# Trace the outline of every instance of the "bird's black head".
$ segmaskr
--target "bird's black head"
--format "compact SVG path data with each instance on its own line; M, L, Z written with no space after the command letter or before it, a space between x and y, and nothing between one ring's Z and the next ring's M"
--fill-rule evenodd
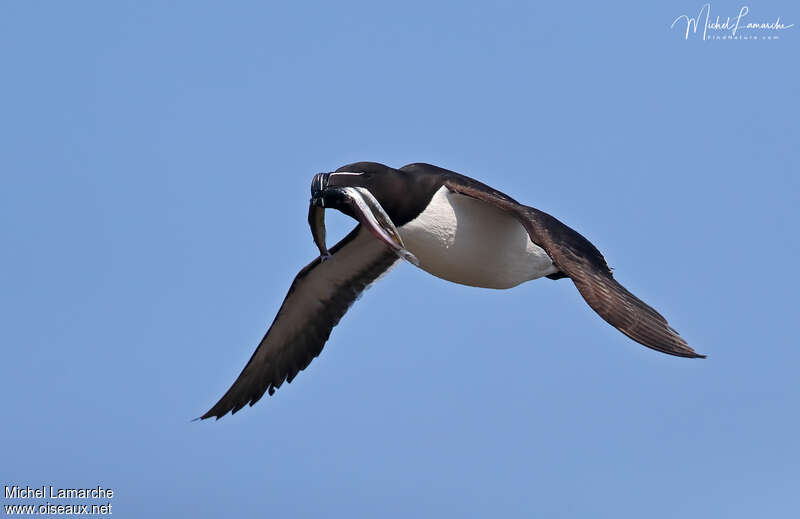
M338 196L336 187L360 187L368 189L395 224L402 225L417 216L426 205L440 184L438 176L433 176L414 171L406 171L405 168L397 169L375 162L358 162L343 166L330 173L320 173L314 176L311 186L311 203L315 206L342 210L337 202Z
M381 194L386 192L385 183L394 177L391 172L397 172L392 168L381 164L368 162L362 162L344 166L333 172L316 174L313 178L311 184L311 206L341 210L349 215L342 202L342 194L338 188L353 187L367 188L380 202Z

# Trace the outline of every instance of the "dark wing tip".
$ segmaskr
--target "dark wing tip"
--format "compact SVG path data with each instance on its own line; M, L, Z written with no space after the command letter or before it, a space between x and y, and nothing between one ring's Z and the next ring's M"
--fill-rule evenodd
M246 396L234 394L232 392L236 384L207 412L193 421L204 420L213 417L217 420L225 416L229 413L233 415L246 406L252 406L259 401L265 392L268 392L271 396L280 384L269 383L263 390L258 390L253 393L248 393Z
M215 420L219 420L219 419L227 414L228 410L223 411L219 410L216 410L216 406L211 409L201 416L192 421L200 421L205 420L212 417L215 417Z
M592 285L587 285L586 278L576 281L576 285L586 301L603 319L633 340L645 346L663 353L684 358L705 358L706 355L698 353L669 325L662 315L627 290L610 276L589 276Z
M697 352L687 344L684 348L681 355L677 355L687 358L698 358L702 359L707 358L707 355L703 354Z
M213 409L203 415L195 418L191 420L192 423L206 420L206 419L214 417L216 422L218 420L227 414L227 411L223 412L213 412Z
M588 262L575 262L570 267L570 276L584 299L593 310L606 321L633 340L647 347L666 354L687 358L705 358L705 355L697 353L668 323L662 315L626 289L614 279L613 275Z
M669 355L685 358L698 358L703 359L707 358L707 355L698 353L688 346L679 349L675 348L668 349L655 346L640 341L636 341L648 347Z
M682 357L685 358L694 358L703 359L707 358L707 355L698 353L692 350L693 351L688 352L684 354L669 353L669 354ZM667 353L669 352L664 352Z

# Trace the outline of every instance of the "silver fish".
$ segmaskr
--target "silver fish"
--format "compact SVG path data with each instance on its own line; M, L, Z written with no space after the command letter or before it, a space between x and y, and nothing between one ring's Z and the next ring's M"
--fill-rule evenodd
M380 204L367 189L360 187L329 187L328 192L333 191L341 198L340 202L349 209L352 214L379 239L385 243L401 258L419 266L419 261L412 253L407 250L397 229ZM312 201L309 208L309 215L308 219L313 238L320 251L321 260L329 259L330 255L325 242L324 204L320 202Z

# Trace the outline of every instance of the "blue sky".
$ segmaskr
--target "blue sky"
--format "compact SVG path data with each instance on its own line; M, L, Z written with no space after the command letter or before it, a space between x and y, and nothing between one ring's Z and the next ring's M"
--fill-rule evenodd
M322 516L381 517L785 517L800 507L800 435L797 338L800 77L796 67L800 26L781 31L779 41L705 41L669 28L676 16L697 13L702 3L682 1L659 4L535 3L320 2L154 3L137 2L5 3L0 10L1 113L0 136L0 302L4 407L0 472L3 484L114 488L114 514L123 517ZM707 361L676 359L640 347L606 324L586 306L569 280L538 280L505 292L452 285L404 264L368 291L337 327L319 359L276 395L219 422L190 423L216 401L240 371L280 305L292 278L316 253L305 218L311 176L359 159L389 163L429 162L472 176L552 214L587 236L605 255L621 283L660 310ZM712 16L734 16L749 4L748 20L800 23L800 8L793 2L726 3L712 2ZM329 214L329 233L344 235L353 221Z

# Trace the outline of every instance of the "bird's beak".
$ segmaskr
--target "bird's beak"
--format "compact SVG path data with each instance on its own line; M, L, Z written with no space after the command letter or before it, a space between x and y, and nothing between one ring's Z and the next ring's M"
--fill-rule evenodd
M323 196L325 190L328 186L328 184L330 173L318 173L313 177L311 185L311 200L314 204L316 199L318 204L322 204L321 200Z

